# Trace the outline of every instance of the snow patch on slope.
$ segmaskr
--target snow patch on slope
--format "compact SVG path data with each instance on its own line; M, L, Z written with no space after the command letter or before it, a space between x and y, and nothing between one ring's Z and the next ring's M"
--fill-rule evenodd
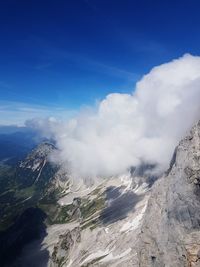
M141 210L139 214L132 220L125 223L120 230L120 232L127 232L132 231L136 229L140 226L141 222L142 219L145 213L146 207L147 206L145 203L145 205Z

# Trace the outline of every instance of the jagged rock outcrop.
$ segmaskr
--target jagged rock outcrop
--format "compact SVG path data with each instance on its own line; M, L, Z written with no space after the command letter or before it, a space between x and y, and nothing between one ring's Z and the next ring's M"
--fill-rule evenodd
M50 266L59 267L60 265L61 267L64 262L69 260L69 257L70 251L77 242L78 244L81 240L81 234L80 229L79 227L75 227L72 231L68 230L63 234L59 236L59 240L57 244L54 247L54 248L51 259L52 261L50 264Z
M176 150L171 167L168 173L158 180L155 184L150 197L144 218L143 224L139 238L138 250L139 264L140 267L146 267L150 266L159 267L195 267L200 266L200 122L193 127L191 134L180 142Z
M49 157L56 149L54 145L49 143L42 143L29 153L27 157L22 161L18 167L16 172L16 176L17 182L21 184L21 188L22 187L32 186L33 184L40 183L44 184L50 180L55 174L57 170L56 166L53 165L50 161Z
M16 180L18 184L19 184L21 188L25 188L33 186L41 190L45 191L45 195L51 196L56 193L57 194L63 191L68 188L69 184L69 178L68 174L65 169L61 166L52 162L51 157L58 149L52 144L47 142L44 142L39 145L28 154L26 158L22 161L20 163L16 170Z
M44 248L48 249L51 258L48 266L53 267L63 266L68 267L84 267L88 266L99 267L111 266L116 267L124 266L129 267L138 266L138 260L136 256L137 238L140 231L140 226L146 207L150 192L148 184L143 183L132 188L132 177L129 173L119 177L113 177L113 179L106 180L96 188L89 192L85 195L74 199L73 203L67 205L80 211L80 215L67 223L63 225L53 225L48 231L48 235L44 242ZM74 234L75 229L79 229L80 233L81 239ZM65 249L61 248L63 243L66 244ZM71 213L70 209L67 214Z

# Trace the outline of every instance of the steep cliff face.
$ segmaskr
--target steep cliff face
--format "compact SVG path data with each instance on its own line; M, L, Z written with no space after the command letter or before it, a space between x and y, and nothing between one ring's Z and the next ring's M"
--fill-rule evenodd
M150 266L159 267L184 267L182 266L195 267L200 266L200 122L193 127L189 136L188 136L180 142L176 150L168 173L158 180L155 184L150 197L146 211L139 239L138 252L139 262L139 266L144 267Z

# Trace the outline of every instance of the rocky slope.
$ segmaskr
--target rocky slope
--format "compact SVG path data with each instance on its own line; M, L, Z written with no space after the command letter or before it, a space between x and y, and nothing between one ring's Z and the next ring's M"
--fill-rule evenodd
M141 179L133 174L128 173L122 176L115 177L101 183L95 189L87 190L85 194L79 191L81 197L74 199L73 203L66 202L62 207L76 206L78 211L77 215L71 218L69 222L62 225L56 224L47 229L48 233L43 242L43 248L48 249L50 257L49 266L55 267L64 266L131 266L138 264L138 260L135 256L137 252L137 237L140 232L141 224L148 200L150 192L150 188L147 182L141 182ZM137 179L140 182L136 184Z
M200 121L192 130L189 136L182 140L177 147L169 172L156 182L148 203L141 232L138 252L140 267L152 266L157 267L184 267L182 266L195 267L200 266Z
M45 230L47 222L54 223L54 220L60 222L61 220L62 211L56 202L59 197L64 196L62 192L67 184L66 172L65 174L59 166L52 164L49 158L52 152L56 150L55 146L49 143L42 143L30 152L24 160L19 163L16 167L1 164L0 169L0 266L11 266L19 256L25 245L40 237L44 236L40 226L41 222L39 218L38 214L43 214L43 220L44 222L43 227ZM60 174L62 171L62 179L65 178L65 182L61 181ZM15 266L22 266L22 263L17 265ZM31 216L26 216L27 213ZM38 220L33 220L38 217ZM51 208L53 205L53 212Z

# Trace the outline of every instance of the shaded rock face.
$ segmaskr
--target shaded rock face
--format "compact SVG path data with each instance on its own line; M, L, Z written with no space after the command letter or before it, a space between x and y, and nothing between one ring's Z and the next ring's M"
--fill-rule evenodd
M147 183L150 188L158 178L158 176L154 174L152 174L152 172L156 167L156 165L154 164L149 164L141 163L139 166L133 167L130 168L130 172L133 179L133 186L136 186L138 184Z
M140 201L142 200L143 196L139 196L130 191L125 193L121 195L117 195L119 189L115 187L110 193L106 192L108 196L110 195L112 200L107 207L103 209L101 213L99 218L103 225L108 225L112 223L116 222L125 218L129 212L134 210L135 205Z
M200 266L200 179L200 121L192 130L189 136L182 140L177 147L170 169L167 174L156 182L152 191L145 215L141 233L139 238L138 253L139 261L141 267L145 266L164 267L179 267L187 266L195 267Z

